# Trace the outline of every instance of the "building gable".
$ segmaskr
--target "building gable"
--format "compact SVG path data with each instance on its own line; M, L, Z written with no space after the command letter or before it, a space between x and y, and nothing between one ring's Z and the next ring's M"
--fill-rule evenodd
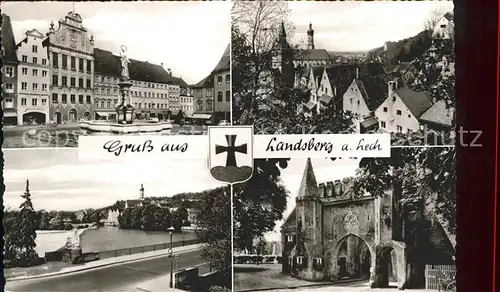
M398 126L401 132L406 133L409 131L415 131L419 130L420 124L417 118L413 115L411 111L406 105L397 93L393 92L375 111L375 115L379 121L379 126L382 131L393 133L398 132Z
M357 79L353 79L352 83L346 91L343 96L343 109L345 112L349 111L358 116L363 117L367 116L371 113L366 103L368 97L364 88L365 87L360 87L360 83Z

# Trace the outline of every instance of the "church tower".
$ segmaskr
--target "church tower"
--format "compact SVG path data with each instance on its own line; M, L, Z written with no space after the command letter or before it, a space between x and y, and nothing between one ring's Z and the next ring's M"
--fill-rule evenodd
M143 201L144 199L144 188L142 183L141 182L140 195L139 200Z
M307 31L307 40L308 38L307 45L307 49L315 49L314 42L314 30L312 28L312 23L309 24L309 29Z
M310 158L308 158L306 162L305 168L300 187L296 200L297 222L300 222L300 226L301 230L298 230L298 236L303 236L303 241L307 250L308 246L322 243L322 234L321 230L322 226L322 206L320 198L319 188L314 173Z

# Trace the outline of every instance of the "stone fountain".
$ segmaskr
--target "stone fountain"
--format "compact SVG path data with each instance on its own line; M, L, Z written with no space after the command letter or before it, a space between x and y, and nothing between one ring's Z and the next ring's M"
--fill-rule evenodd
M128 66L130 62L127 56L127 48L122 45L120 54L121 60L121 75L119 85L120 101L116 108L117 118L116 123L111 123L107 121L100 121L96 120L88 121L81 121L79 125L83 135L150 135L169 134L172 128L172 124L169 122L163 122L143 120L135 120L134 114L135 109L131 104L131 99L130 88L132 85L130 78L129 70Z

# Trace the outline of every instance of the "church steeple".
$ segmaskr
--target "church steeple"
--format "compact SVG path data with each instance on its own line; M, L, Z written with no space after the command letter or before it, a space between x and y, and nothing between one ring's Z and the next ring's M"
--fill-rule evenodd
M307 48L309 49L313 49L315 48L314 43L314 31L312 27L312 23L309 24L309 29L307 31L307 35L308 39Z
M139 200L144 200L144 188L142 183L141 182L140 195Z
M301 199L307 197L315 197L319 195L319 190L310 158L308 158L306 162L305 168L302 179L299 191L297 197L297 199Z

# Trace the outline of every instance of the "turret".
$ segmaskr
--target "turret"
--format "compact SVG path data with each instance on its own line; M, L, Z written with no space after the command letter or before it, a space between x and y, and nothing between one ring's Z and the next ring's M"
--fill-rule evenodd
M315 49L314 42L314 31L312 27L312 23L309 24L309 29L307 31L307 35L308 39L307 48L310 49Z

